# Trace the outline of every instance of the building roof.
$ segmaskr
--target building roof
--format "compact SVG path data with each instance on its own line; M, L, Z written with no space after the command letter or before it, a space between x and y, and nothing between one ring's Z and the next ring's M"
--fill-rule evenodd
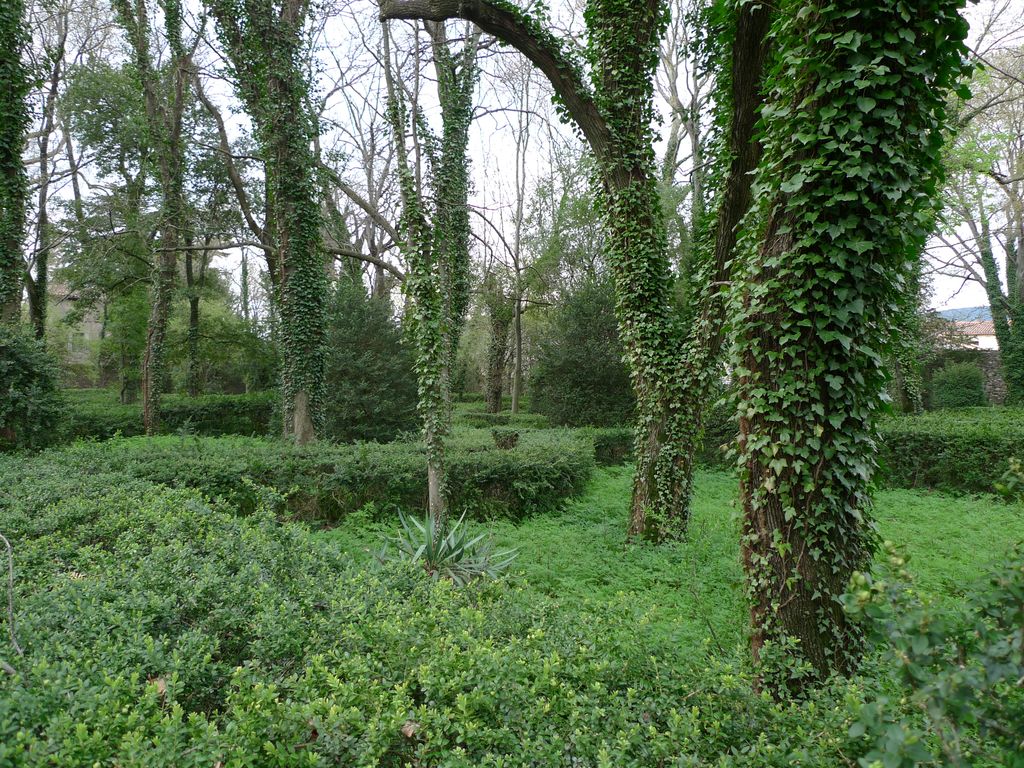
M961 321L954 321L957 330L969 336L995 336L993 320L963 320Z

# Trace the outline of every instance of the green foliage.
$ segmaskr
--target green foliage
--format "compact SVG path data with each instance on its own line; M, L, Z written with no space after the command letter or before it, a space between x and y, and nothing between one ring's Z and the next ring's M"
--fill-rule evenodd
M882 468L881 480L890 487L925 488L962 493L991 493L1008 468L1011 457L1020 455L1020 447L1024 439L1024 412L1015 408L979 408L926 413L918 416L896 416L883 419L880 424L879 462Z
M371 504L384 516L395 508L413 511L426 507L425 448L421 443L407 443L295 446L283 442L241 438L166 437L149 440L129 438L97 443L79 443L49 457L83 472L96 472L113 465L126 475L173 487L197 488L210 497L222 498L247 512L255 508L260 497L257 486L266 486L285 496L292 516L322 522L334 522ZM532 431L524 433L515 451L498 450L487 430L460 432L450 440L449 477L452 508L478 518L495 517L521 518L554 509L566 499L582 491L594 468L593 450L588 440L560 431Z
M514 415L507 411L496 413L492 413L481 411L460 409L455 415L454 420L457 425L484 428L498 426L511 426L525 428L545 428L550 426L549 419L541 414L520 412Z
M1011 457L1008 462L1008 467L995 486L996 492L1009 501L1018 501L1024 499L1024 463L1016 457Z
M2 316L0 322L20 321L23 262L22 247L28 192L27 176L21 159L30 121L27 99L30 88L30 75L22 59L29 40L24 0L8 0L0 9L0 313L6 314L9 308L18 307L18 312L12 316Z
M734 376L739 386L739 414L745 427L739 450L747 518L745 530L755 637L786 649L793 633L801 632L797 657L812 662L818 676L854 667L861 647L858 629L849 623L836 602L852 572L866 567L872 547L869 489L874 468L875 428L886 378L881 358L891 340L891 323L934 217L948 95L965 71L967 22L960 17L961 0L936 0L911 6L901 0L867 4L792 1L779 6L771 42L778 54L768 77L766 103L762 111L764 156L757 175L755 200L741 243L733 303ZM790 684L788 668L765 665L768 683ZM816 568L805 569L804 553L812 553Z
M930 384L930 402L932 407L937 409L950 408L968 408L988 405L984 385L984 374L974 363L950 363L932 376Z
M244 395L207 395L191 398L181 395L164 397L162 409L162 428L168 432L183 430L200 435L268 435L273 418L278 411L278 396L274 391ZM65 431L68 438L106 439L118 434L126 437L143 434L141 408L138 404L124 405L118 402L116 395L112 390L65 390L69 402Z
M466 524L465 515L440 529L434 516L428 514L422 519L399 512L401 532L389 542L396 548L393 554L386 544L377 557L383 562L394 560L407 562L421 568L434 580L445 579L457 586L465 586L478 579L495 579L510 568L516 556L514 551L496 551L486 532L474 536Z
M601 428L587 428L580 431L593 440L595 451L595 460L599 466L620 465L632 460L635 434L631 428L623 427L605 427Z
M416 410L417 394L412 355L402 339L402 333L393 320L389 302L369 297L361 284L341 278L334 293L328 319L328 349L325 376L327 388L325 437L341 441L364 440L388 441L395 438L399 433L414 430L418 422Z
M16 625L26 657L0 656L17 668L17 676L0 682L0 764L88 768L95 763L143 767L209 768L213 765L359 765L544 766L609 765L639 768L662 764L736 768L852 765L873 747L865 738L848 735L880 691L889 693L893 666L878 667L881 683L865 679L830 684L799 701L781 703L753 691L748 667L742 663L745 612L731 501L736 486L726 475L698 474L692 524L701 537L659 548L622 546L621 510L632 480L625 470L602 471L588 496L549 516L492 524L496 547L517 546L514 577L460 589L401 563L374 567L366 550L378 544L382 527L355 516L318 535L271 518L281 500L263 492L256 513L244 519L185 490L162 489L117 474L117 455L100 471L79 473L45 455L0 457L0 527L16 543ZM878 515L887 535L899 540L912 532L920 553L911 563L923 593L957 599L958 581L978 573L977 551L943 546L956 533L995 555L1008 537L1024 535L1021 518L1005 508L902 492L880 495ZM918 528L903 527L907 507L921 508ZM723 651L708 643L709 622ZM914 715L895 696L899 716Z
M15 598L26 656L15 660L18 675L0 688L0 761L17 765L82 768L98 764L208 768L212 765L335 765L570 766L578 762L641 767L672 759L696 765L716 763L739 739L750 746L725 765L767 768L789 764L801 754L809 764L830 764L846 747L850 715L840 688L810 703L781 707L750 692L750 681L732 664L704 660L691 666L661 665L649 656L632 611L593 602L570 605L499 582L461 590L401 563L370 571L295 525L279 525L264 511L238 519L184 491L91 487L29 514L4 509L0 526L19 541L19 574Z
M519 441L521 434L518 429L503 427L496 427L491 430L491 434L496 446L500 449L505 450L511 450L515 448Z
M861 766L883 765L895 768L913 768L924 763L946 766L1000 765L1009 768L1024 766L1024 739L1018 725L1024 721L1024 560L1024 549L1018 549L980 586L975 588L963 609L954 612L923 599L913 587L904 557L888 542L888 578L856 573L845 602L848 612L867 621L874 644L896 670L906 698L898 703L885 696L866 704L849 734L872 744L860 762ZM908 699L911 711L923 714L923 722L902 712ZM929 744L930 735L937 743Z
M554 424L576 426L619 426L631 423L635 409L635 400L626 366L623 361L625 351L620 340L615 314L614 287L605 281L586 284L564 298L554 313L551 327L539 343L536 361L532 368L531 387L531 408L546 417Z
M41 343L19 328L0 324L0 429L0 451L41 448L56 441L63 416L63 400L59 386L59 376L56 365Z

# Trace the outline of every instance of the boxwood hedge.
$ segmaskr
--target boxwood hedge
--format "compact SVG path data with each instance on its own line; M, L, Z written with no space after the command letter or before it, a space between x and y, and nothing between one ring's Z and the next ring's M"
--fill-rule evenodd
M172 487L196 488L209 497L223 499L247 512L254 510L263 485L286 496L290 513L303 519L331 522L372 504L382 515L395 508L418 509L425 507L425 451L420 443L406 443L297 446L281 441L236 437L208 438L191 435L116 439L101 443L79 442L63 450L46 453L39 459L54 462L77 472L101 472L112 466L125 475ZM498 450L488 430L463 430L452 437L447 461L453 507L476 518L503 517L515 519L552 509L584 488L594 467L592 444L581 436L562 430L528 430L513 450Z
M75 768L113 765L154 768L443 765L448 766L713 765L744 766L835 765L860 747L849 734L861 692L851 683L814 694L808 701L784 704L751 693L751 681L739 667L719 661L694 659L692 665L661 662L652 656L634 612L596 602L570 603L521 590L507 580L458 590L401 565L371 567L292 524L281 524L263 507L246 518L204 501L196 491L126 484L103 489L87 480L65 482L66 496L55 500L27 474L17 476L17 492L0 504L0 527L15 544L17 636L25 656L14 655L5 640L0 656L14 668L13 677L0 673L0 765Z
M880 422L880 478L883 483L896 487L935 489L950 492L989 493L1008 468L1010 458L1024 456L1024 409L1006 408L974 408L933 412L920 415L887 417Z
M276 410L277 396L273 391L239 395L204 395L192 398L181 395L171 395L163 397L162 410L163 428L165 432L186 431L212 436L233 434L244 435L266 435L271 432ZM65 436L70 439L83 438L107 439L117 434L131 436L143 434L141 406L137 404L121 404L112 390L97 389L65 390L69 404L64 429Z

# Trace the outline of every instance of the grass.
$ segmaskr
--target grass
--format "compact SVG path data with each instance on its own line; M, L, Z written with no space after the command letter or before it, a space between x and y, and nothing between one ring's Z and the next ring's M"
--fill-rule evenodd
M519 548L514 568L521 574L520 588L538 592L569 607L592 600L614 605L634 615L638 632L644 634L653 655L667 659L688 658L709 644L725 651L738 649L744 641L746 621L738 546L739 528L735 481L728 473L706 472L698 474L689 541L657 547L625 544L624 535L632 475L629 467L599 469L584 496L567 504L560 513L529 519L519 524L497 522L490 526L498 546ZM954 601L1015 543L1024 540L1024 505L1007 505L988 497L954 497L917 491L893 490L877 492L875 512L882 538L892 540L910 554L910 569L923 593L939 601ZM392 527L368 524L357 516L320 535L334 539L346 549L371 553Z

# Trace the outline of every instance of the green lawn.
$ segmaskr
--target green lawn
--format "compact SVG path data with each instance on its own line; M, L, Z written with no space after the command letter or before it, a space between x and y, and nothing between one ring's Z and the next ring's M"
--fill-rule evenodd
M616 604L635 615L639 632L646 634L653 654L688 657L709 642L728 650L742 643L745 623L738 545L738 512L735 480L726 473L706 472L698 474L689 541L658 547L625 544L624 532L632 475L629 467L599 469L584 496L568 504L559 514L536 517L519 524L495 522L490 526L499 545L520 549L515 568L523 576L520 585L566 604L591 601ZM876 511L881 537L891 540L910 554L910 568L922 592L938 600L956 600L967 586L984 574L987 564L1005 555L1013 544L1024 540L1024 508L985 497L954 497L918 491L892 490L876 493ZM353 519L320 535L334 539L350 550L364 550L368 558L391 529Z

